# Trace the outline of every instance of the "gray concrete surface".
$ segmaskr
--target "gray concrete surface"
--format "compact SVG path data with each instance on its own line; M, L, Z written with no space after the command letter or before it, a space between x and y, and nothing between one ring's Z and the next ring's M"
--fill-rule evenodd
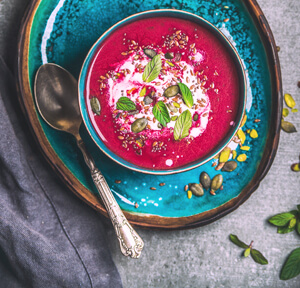
M296 205L300 203L300 173L295 173L290 170L290 165L298 160L300 152L300 112L291 114L288 119L295 124L299 132L294 134L281 133L279 148L274 162L269 172L256 192L238 209L220 220L207 226L187 231L153 231L137 229L145 242L145 247L140 260L134 260L123 257L120 253L118 245L111 227L107 225L108 238L113 257L121 275L124 288L155 287L232 287L262 287L279 288L283 287L300 288L300 276L288 281L280 281L279 273L286 256L294 249L300 246L300 237L295 233L281 235L276 233L276 229L267 223L267 219L274 214L294 209ZM272 29L277 45L281 48L279 53L282 72L283 92L292 94L296 100L298 110L300 107L300 90L297 86L300 76L299 62L300 50L300 26L299 22L300 6L299 0L258 0ZM16 43L7 43L3 41L11 33L15 33L18 29L18 23L11 27L10 19L21 13L29 0L0 0L0 54L5 55L7 49L12 49ZM236 234L247 243L254 239L254 247L261 251L269 261L268 265L262 266L255 263L250 259L241 258L241 249L232 244L227 238L230 233ZM14 58L8 61L13 62Z

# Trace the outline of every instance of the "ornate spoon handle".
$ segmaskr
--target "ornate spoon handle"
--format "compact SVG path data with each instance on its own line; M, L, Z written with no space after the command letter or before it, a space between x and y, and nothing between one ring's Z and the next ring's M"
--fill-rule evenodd
M124 215L116 201L104 177L97 167L96 167L93 159L88 152L81 138L76 137L78 146L83 153L84 159L91 172L92 178L96 187L105 206L114 227L117 236L119 241L121 251L125 256L129 256L133 258L139 258L139 257L144 246L144 242L134 229L132 227Z

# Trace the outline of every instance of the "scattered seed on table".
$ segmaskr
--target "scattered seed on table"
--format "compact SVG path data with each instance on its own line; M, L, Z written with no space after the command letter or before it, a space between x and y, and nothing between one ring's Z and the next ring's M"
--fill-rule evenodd
M158 185L160 186L165 186L165 182L164 184L163 182Z
M185 185L184 190L185 191L189 190L188 189L188 185Z
M154 187L150 187L151 190L156 190L156 188Z
M136 207L134 208L138 208L139 206L140 205L136 202L134 206Z
M117 184L120 184L121 182L121 180L115 180L116 185Z

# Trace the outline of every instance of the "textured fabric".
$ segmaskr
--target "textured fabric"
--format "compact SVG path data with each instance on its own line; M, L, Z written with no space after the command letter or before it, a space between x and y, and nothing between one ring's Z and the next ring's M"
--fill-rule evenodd
M62 185L44 160L40 158L39 153L25 122L18 103L12 75L0 57L0 129L1 133L0 142L0 287L121 287L121 281L108 249L105 236L105 231L98 214L76 197Z

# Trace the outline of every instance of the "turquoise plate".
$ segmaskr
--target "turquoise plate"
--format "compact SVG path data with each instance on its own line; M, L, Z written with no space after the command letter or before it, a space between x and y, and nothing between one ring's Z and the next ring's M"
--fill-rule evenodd
M144 227L176 229L203 225L220 218L236 208L247 199L256 188L269 169L275 155L278 143L282 100L280 69L274 39L267 23L255 0L226 0L193 0L181 3L181 1L147 1L125 0L120 1L90 0L80 1L72 0L36 0L31 3L20 31L18 64L20 100L27 119L46 159L71 190L93 207L105 215L105 210L95 195L97 193L81 154L71 136L65 133L54 130L47 125L37 113L32 94L34 75L41 64L53 62L62 66L78 78L81 67L88 51L101 34L118 21L138 12L155 9L180 9L199 15L219 28L236 48L245 66L247 81L246 123L242 129L247 137L244 146L250 146L250 151L242 151L237 144L232 143L232 147L237 146L237 155L246 154L248 160L238 163L237 169L232 172L221 172L214 169L216 158L195 169L173 175L148 175L129 170L117 164L103 154L90 138L82 125L81 134L97 165L104 175L118 202L131 223ZM203 196L188 198L184 188L189 183L199 183L199 174L204 170L212 177L220 173L224 176L223 190L218 190L213 197L207 190ZM254 129L258 132L258 138L251 138L248 132Z

